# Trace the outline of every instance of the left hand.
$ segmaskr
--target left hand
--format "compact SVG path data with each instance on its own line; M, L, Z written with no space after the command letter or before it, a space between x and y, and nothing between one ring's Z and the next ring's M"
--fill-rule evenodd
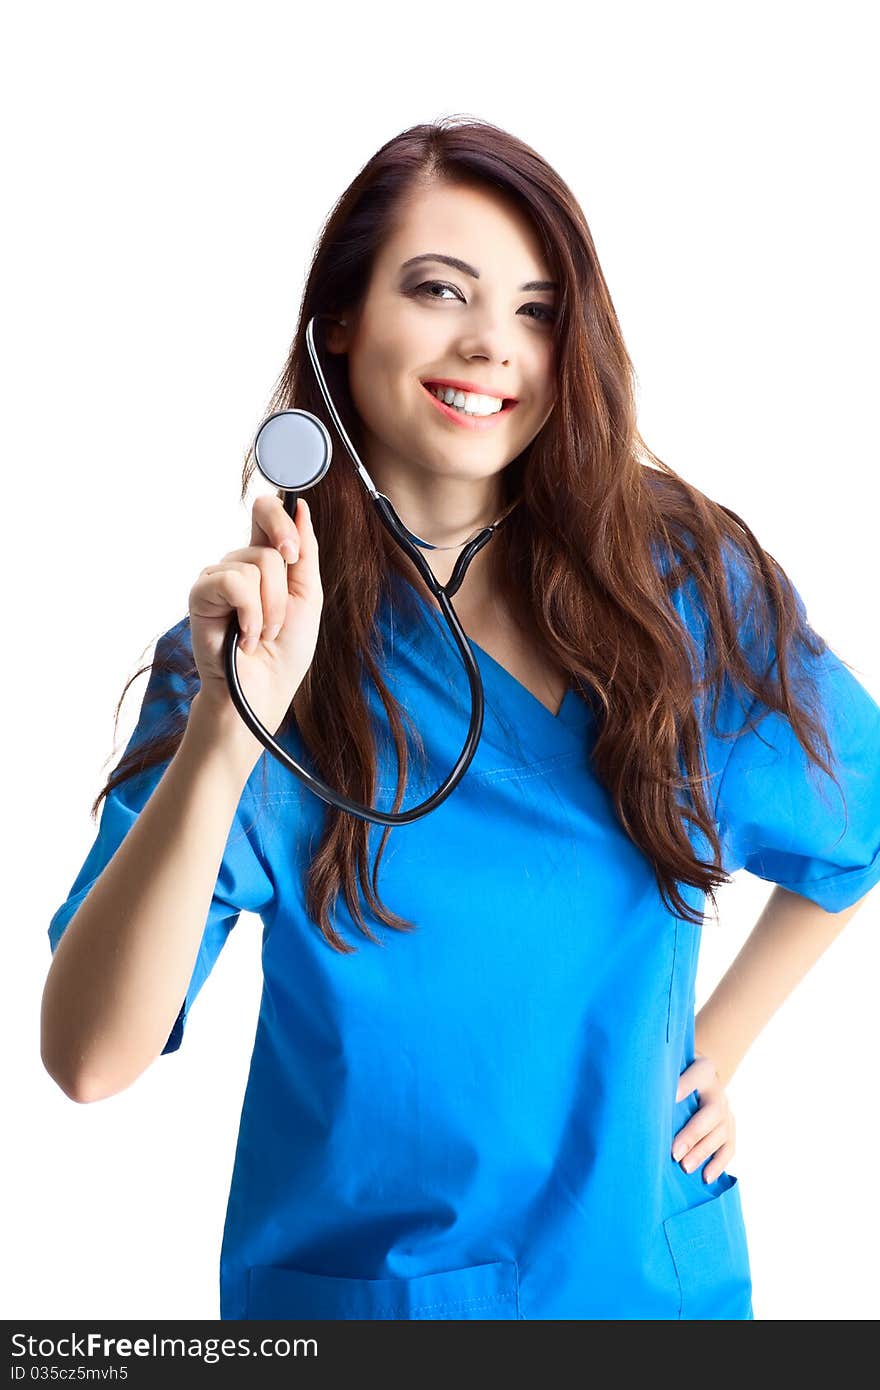
M725 1170L735 1151L735 1120L727 1099L725 1088L714 1064L708 1056L697 1054L690 1066L680 1075L676 1099L678 1103L693 1091L697 1091L700 1103L697 1110L674 1138L672 1157L680 1162L684 1171L693 1172L697 1166L711 1156L713 1161L707 1164L702 1173L704 1182L711 1182Z

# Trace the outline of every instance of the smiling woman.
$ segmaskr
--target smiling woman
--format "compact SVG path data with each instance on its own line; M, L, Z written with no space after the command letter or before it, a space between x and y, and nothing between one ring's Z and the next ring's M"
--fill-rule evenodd
M648 451L636 426L634 373L581 207L559 175L525 143L485 121L418 125L383 145L344 193L324 226L272 410L303 408L335 433L306 357L305 325L324 324L328 384L362 460L407 527L436 545L431 564L444 585L472 533L506 512L454 598L487 690L484 737L453 796L395 837L307 795L273 758L261 757L238 800L181 1012L163 1051L180 1047L192 1008L241 910L259 911L265 977L221 1254L221 1318L752 1319L751 1282L739 1180L719 1165L711 1175L675 1162L671 1145L702 1107L695 1066L694 989L706 898L739 866L839 911L880 881L880 709L809 624L799 593L752 531ZM451 766L468 720L464 670L410 560L387 534L354 469L334 464L308 498L324 591L315 656L275 736L356 803L394 795L393 811ZM79 1025L124 1053L134 1019L164 1033L176 996L156 984L182 929L178 903L229 794L231 725L218 716L209 738L183 739L200 681L186 617L159 640L137 729L106 793L98 840L49 928L53 949L72 931L58 964L101 994L98 1016ZM138 869L130 895L89 900L135 826L128 862ZM282 545L277 499L258 499L260 559ZM57 989L56 1017L82 1018L82 994ZM164 912L146 894L170 878L179 890ZM159 789L148 839L139 813ZM443 281L426 279L425 264L443 265Z
M344 304L344 324L328 323L327 351L346 357L348 391L373 464L377 486L392 499L412 530L442 545L456 545L502 511L505 467L531 443L548 419L556 395L553 307L558 286L550 260L529 216L505 192L468 179L434 178L416 183L401 203L391 231L377 249L369 284L357 301ZM499 599L495 547L487 547L474 561L458 598L463 618L490 608ZM456 556L438 555L441 581ZM427 267L447 270L443 281L426 279ZM424 389L435 382L451 387L441 396Z

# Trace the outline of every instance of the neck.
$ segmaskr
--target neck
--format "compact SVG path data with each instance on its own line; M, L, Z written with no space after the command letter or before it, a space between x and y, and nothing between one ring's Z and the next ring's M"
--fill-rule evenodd
M496 477L476 481L403 476L385 480L380 468L372 473L377 488L389 498L402 522L410 531L437 548L421 552L438 582L445 587L449 580L467 541L485 527L497 520L507 505L501 494L500 479ZM457 612L475 612L496 600L500 590L501 532L495 534L471 560L461 587L452 599ZM401 551L401 559L412 582L422 596L435 601L412 561Z
M497 621L506 610L509 600L508 587L506 581L506 564L503 528L499 529L471 559L460 587L451 599L455 611L466 629ZM461 547L447 551L421 551L437 582L446 587L462 551ZM438 602L408 556L401 551L400 557L410 581L419 594L432 606L439 608Z

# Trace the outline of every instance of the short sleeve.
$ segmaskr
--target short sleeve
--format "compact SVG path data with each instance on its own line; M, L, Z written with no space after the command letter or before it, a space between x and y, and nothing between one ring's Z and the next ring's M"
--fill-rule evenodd
M177 1019L162 1052L170 1053L180 1046L190 1009L212 969L242 910L262 913L272 901L273 886L256 828L257 811L248 781L233 819L193 973ZM170 759L134 775L113 788L103 800L97 836L66 898L53 915L47 931L53 955L65 929L125 837L167 769ZM125 753L157 732L159 724L166 728L169 714L187 708L193 692L187 695L182 677L172 672L160 671L158 661L174 643L179 650L182 641L190 651L188 618L158 639L154 663L142 702L137 724Z
M827 644L819 657L801 648L789 664L796 677L803 671L815 679L818 703L809 706L821 719L831 747L833 768L840 787L806 756L787 718L755 701L738 709L745 716L729 726L741 730L733 742L726 742L727 758L717 787L716 818L723 850L723 867L728 874L740 868L808 898L832 913L858 902L880 879L880 705ZM796 588L794 593L803 618L807 616L804 602ZM776 657L771 643L768 653L772 667Z

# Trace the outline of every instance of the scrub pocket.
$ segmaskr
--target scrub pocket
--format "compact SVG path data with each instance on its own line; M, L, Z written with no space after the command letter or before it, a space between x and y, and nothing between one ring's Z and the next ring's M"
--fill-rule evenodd
M274 1266L258 1266L248 1269L248 1319L330 1320L341 1319L403 1319L494 1320L519 1318L518 1267L514 1261L499 1261L408 1278L369 1279L328 1276Z
M700 1320L731 1319L753 1319L751 1274L738 1180L733 1174L723 1174L730 1185L718 1195L668 1218L663 1223L678 1282L680 1298L678 1318Z

